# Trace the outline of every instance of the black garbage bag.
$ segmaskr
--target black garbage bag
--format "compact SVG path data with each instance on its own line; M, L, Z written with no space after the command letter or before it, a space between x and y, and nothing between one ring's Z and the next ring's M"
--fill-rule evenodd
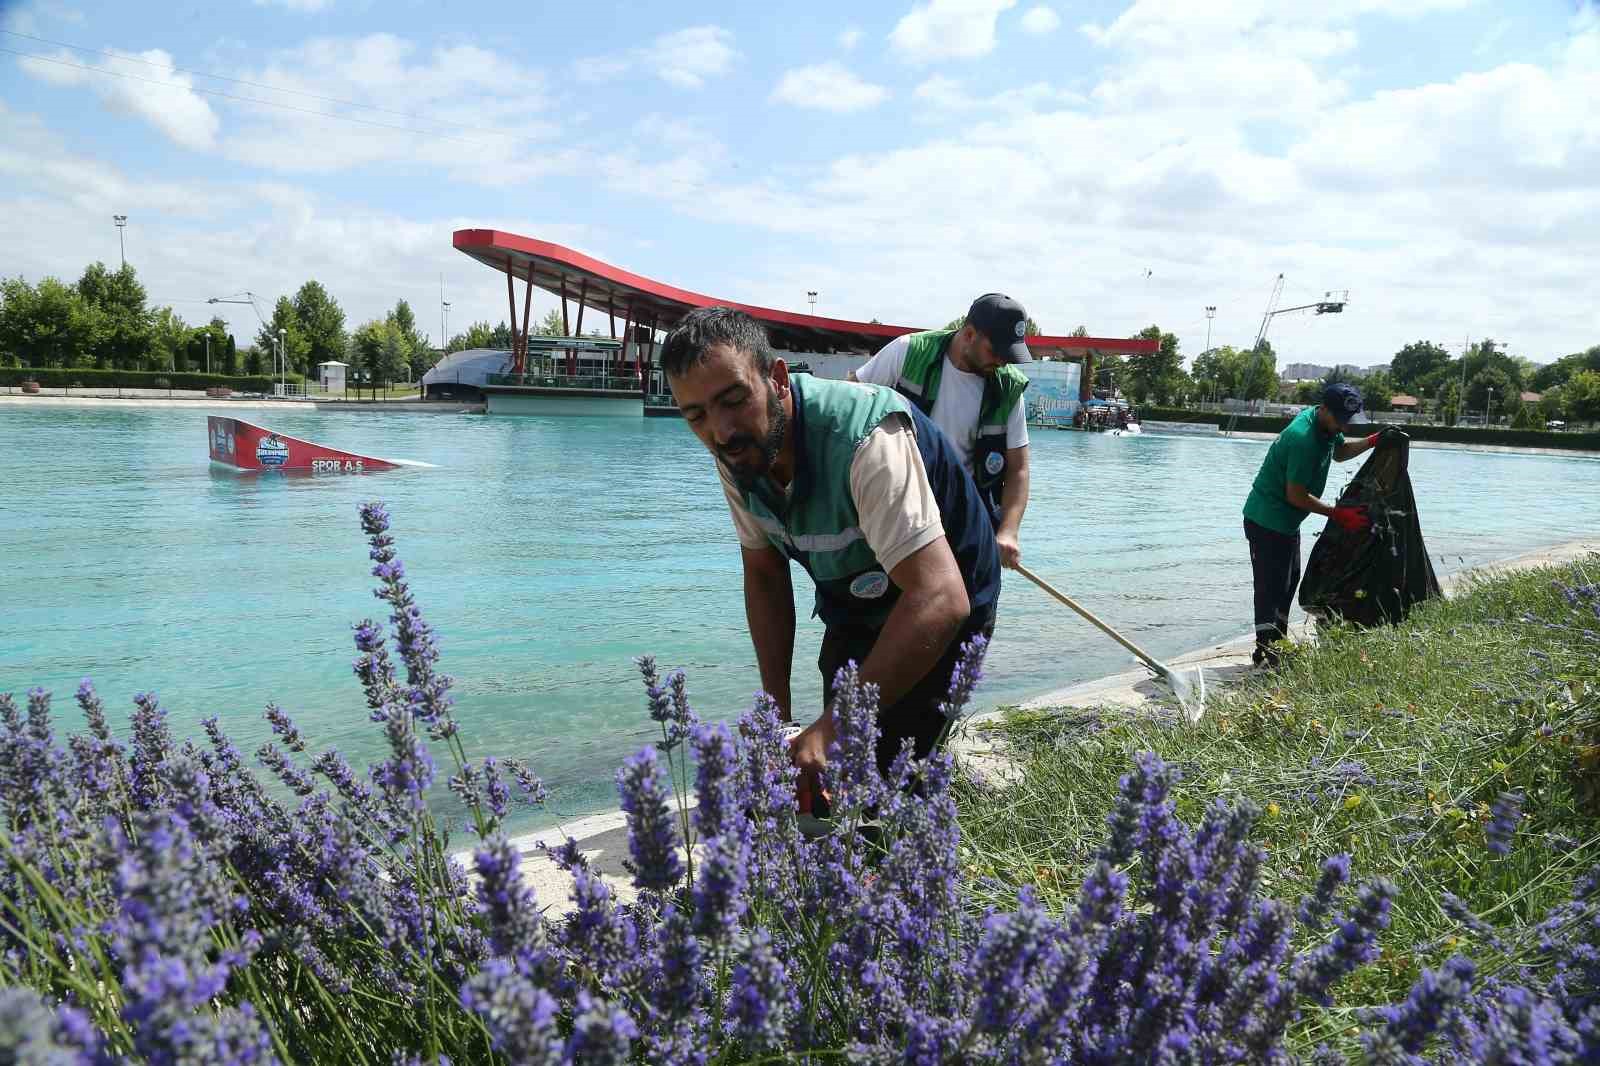
M1441 594L1424 542L1408 472L1409 437L1397 430L1386 429L1373 453L1339 497L1339 506L1366 506L1373 525L1362 533L1349 533L1330 519L1312 548L1299 593L1299 604L1310 613L1339 618L1363 626L1394 623L1404 619L1414 604Z

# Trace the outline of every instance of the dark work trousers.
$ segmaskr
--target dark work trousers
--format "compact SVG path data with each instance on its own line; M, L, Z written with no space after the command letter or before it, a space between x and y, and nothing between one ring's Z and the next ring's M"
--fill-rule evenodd
M880 709L878 721L880 732L876 755L880 772L886 774L906 737L913 739L916 757L923 758L931 753L947 723L939 705L947 699L950 678L961 653L961 646L975 635L992 636L995 619L993 610L985 610L980 618L972 615L935 665L914 687L892 706ZM823 677L826 704L831 707L834 695L835 673L851 659L859 665L865 662L879 635L879 630L861 626L829 625L825 632L817 664Z
M1287 637L1290 612L1301 576L1300 534L1286 534L1267 528L1245 518L1244 528L1249 547L1253 573L1255 634L1257 647L1256 660L1275 664L1278 656L1268 647L1272 642Z

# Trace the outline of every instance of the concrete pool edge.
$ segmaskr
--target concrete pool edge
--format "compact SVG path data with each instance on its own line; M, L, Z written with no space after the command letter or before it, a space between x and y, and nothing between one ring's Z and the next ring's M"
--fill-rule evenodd
M519 871L552 916L570 911L571 878L543 856L540 844L556 845L571 836L622 903L635 898L630 876L622 865L628 850L626 818L620 810L600 810L542 830L514 836L511 841L519 856ZM1153 681L1149 671L1141 668L1053 690L1017 705L1026 709L1084 706L1154 707L1161 702L1161 690ZM1440 577L1446 593L1473 578L1563 564L1600 552L1600 537L1561 542ZM1203 668L1223 686L1249 672L1253 638L1247 634L1236 639L1192 650L1168 660L1173 665ZM966 717L958 726L950 741L951 750L986 770L995 767L994 744L979 734L978 726L996 720L1004 711L995 709ZM470 867L471 851L459 851L455 855ZM1308 635L1307 622L1296 627L1296 636Z

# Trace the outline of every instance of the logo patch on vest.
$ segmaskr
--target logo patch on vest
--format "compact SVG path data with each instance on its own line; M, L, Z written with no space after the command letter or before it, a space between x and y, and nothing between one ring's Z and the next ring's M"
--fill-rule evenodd
M1020 321L1016 323L1014 328L1015 334L1018 338L1025 338L1026 326L1025 321Z
M1004 466L1005 458L1002 453L996 451L990 453L985 460L985 468L987 473L992 476L1000 473Z
M882 597L889 589L889 577L882 571L874 571L861 574L851 581L849 589L852 596L861 599L874 599Z

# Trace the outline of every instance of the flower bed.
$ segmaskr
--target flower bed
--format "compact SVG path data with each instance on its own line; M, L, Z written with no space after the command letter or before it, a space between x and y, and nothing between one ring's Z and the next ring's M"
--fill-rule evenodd
M985 912L963 896L952 760L899 758L887 786L874 767L876 691L847 668L834 710L841 727L823 783L833 803L834 832L813 842L799 834L782 722L763 696L735 727L698 721L681 672L661 678L652 659L640 660L649 712L662 734L617 773L638 902L621 906L571 840L545 854L571 877L572 915L550 921L518 874L520 858L502 827L512 802L540 802L540 782L521 762L470 753L439 664L437 643L408 589L382 507L361 508L389 628L366 619L353 632L366 715L386 738L388 755L361 775L334 751L316 751L280 708L265 711L276 739L255 754L277 784L271 788L210 718L203 737L178 743L154 694L137 695L129 739L118 741L89 682L76 695L88 729L57 742L47 693L30 691L25 711L0 700L0 844L7 860L0 889L0 1061L677 1063L796 1062L1278 1062L1291 1058L1285 1034L1377 955L1398 889L1334 855L1304 898L1274 898L1253 804L1215 802L1188 820L1176 808L1177 768L1146 752L1121 779L1077 893L1054 907L1026 886ZM1545 930L1560 978L1526 989L1515 971L1481 985L1464 958L1422 975L1406 999L1358 1020L1366 1047L1382 1062L1408 1062L1439 1038L1463 1056L1545 1062L1570 1049L1592 1054L1594 889L1588 883ZM447 836L428 803L438 753L478 840L470 873L449 858ZM947 707L958 714L980 675L984 643L967 646Z

